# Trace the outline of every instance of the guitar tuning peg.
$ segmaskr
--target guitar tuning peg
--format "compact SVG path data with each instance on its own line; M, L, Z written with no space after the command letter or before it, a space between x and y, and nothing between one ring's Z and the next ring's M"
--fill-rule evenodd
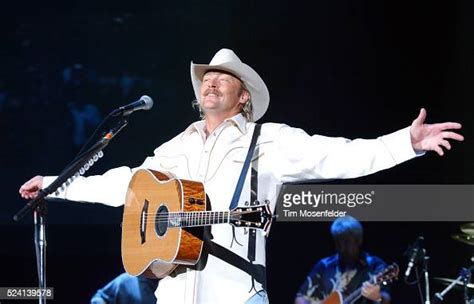
M97 162L99 158L98 154L95 154L92 159L93 159L94 162Z
M79 170L79 175L82 175L80 176L84 175L85 171L85 170L82 166Z
M93 166L94 162L93 158L92 160L91 158L88 162L88 164L91 168Z
M83 166L84 170L87 171L90 167L88 163L85 163Z
M102 150L98 152L97 155L100 159L101 158L105 155L104 154Z

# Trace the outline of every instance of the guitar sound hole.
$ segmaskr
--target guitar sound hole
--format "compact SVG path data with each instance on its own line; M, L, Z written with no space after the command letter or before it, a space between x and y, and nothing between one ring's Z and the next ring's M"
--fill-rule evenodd
M163 236L166 232L168 227L168 210L166 206L162 205L161 205L158 210L156 214L155 223L155 229L159 237Z

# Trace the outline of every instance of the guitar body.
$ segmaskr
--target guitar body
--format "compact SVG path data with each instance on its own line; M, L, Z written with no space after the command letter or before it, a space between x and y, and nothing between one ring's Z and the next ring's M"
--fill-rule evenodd
M178 227L169 227L168 212L177 212L206 211L207 202L203 184L198 182L171 178L160 172L140 168L134 175L129 183L124 210L122 226L122 259L125 270L130 274L136 276L143 274L149 277L163 278L172 272L179 264L190 265L196 264L200 257L203 245L202 238L203 227L182 228Z
M333 291L327 298L326 297L322 303L323 304L344 304L342 294L338 291Z
M323 300L322 304L351 304L358 300L358 299L362 297L362 287L360 287L354 291L350 294L345 297L338 291L333 291L328 297ZM371 283L377 285L390 283L392 280L397 279L399 272L399 266L395 263L393 263L387 267L373 278Z

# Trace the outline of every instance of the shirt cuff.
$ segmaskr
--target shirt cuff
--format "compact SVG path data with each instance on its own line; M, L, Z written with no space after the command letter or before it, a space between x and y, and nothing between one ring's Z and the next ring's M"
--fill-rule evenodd
M44 176L43 179L43 188L45 188L49 186L57 177L58 176Z
M43 189L46 188L50 185L56 180L57 176L44 176L43 179ZM57 189L53 189L53 193L52 193L46 197L53 198L60 198L65 199L65 191L59 191L59 195L57 195L55 194Z
M399 164L415 157L421 156L425 154L425 151L416 151L414 150L411 142L410 127L405 128L397 131L387 135L381 137L382 142L386 145L390 152L396 164Z

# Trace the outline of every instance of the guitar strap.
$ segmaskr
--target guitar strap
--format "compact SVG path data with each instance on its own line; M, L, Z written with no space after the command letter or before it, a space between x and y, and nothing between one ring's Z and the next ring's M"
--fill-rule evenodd
M251 170L250 189L250 199L249 206L255 206L259 204L258 197L258 157L252 162ZM256 234L257 232L255 228L248 228L248 253L247 257L251 264L254 265L256 250ZM255 278L252 276L252 289L255 289L255 281L254 283ZM254 149L257 156L258 156L258 146Z
M250 199L249 206L255 206L259 204L258 197L258 159L255 159L252 165L251 170L251 184ZM256 241L256 228L249 228L248 252L248 258L251 262L255 261ZM256 148L257 154L258 156L258 148Z
M264 265L252 264L255 260L256 242L256 229L249 229L248 257L248 261L235 253L220 245L209 240L205 241L204 244L205 250L209 253L236 267L249 274L252 278L252 288L254 288L254 280L258 281L266 291L266 273ZM248 152L238 181L229 207L231 210L237 207L243 187L244 183L251 161L256 149L256 143L260 134L261 126L260 124L255 124L255 127ZM258 178L257 163L254 163L251 173L251 200L250 205L258 204L257 197Z
M248 152L237 184L230 204L229 209L231 210L237 207L245 180L251 160L255 150L257 140L260 134L261 126L260 124L255 124L255 126L253 134Z
M362 285L362 283L368 279L368 269L367 265L364 265L358 269L356 274L346 286L344 290L344 293L349 294L351 293Z
M254 279L262 285L263 289L267 290L266 275L266 271L265 266L257 264L252 264L242 257L217 243L208 240L203 242L204 250L208 253L240 269L248 274Z

